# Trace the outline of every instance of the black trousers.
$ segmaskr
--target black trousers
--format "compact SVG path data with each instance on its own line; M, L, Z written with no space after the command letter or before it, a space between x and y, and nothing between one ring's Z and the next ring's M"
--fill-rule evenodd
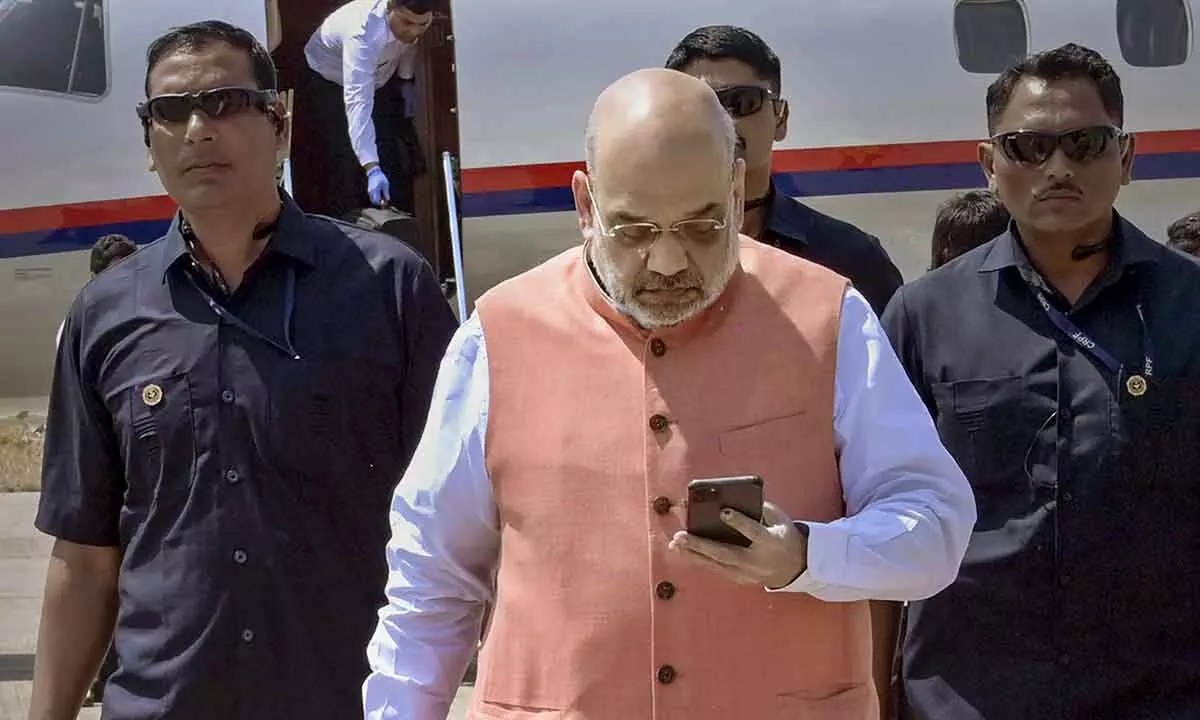
M305 203L305 210L340 218L353 210L370 206L365 173L351 145L341 85L325 79L310 68L306 68L306 80L298 102L308 104L306 110L315 127L313 147L304 148L302 152L315 154L325 170L324 183L325 191ZM413 180L426 170L415 127L407 115L402 90L405 81L396 76L375 92L373 115L380 166L389 179L391 204L400 210L414 214ZM305 177L296 177L296 183L308 182ZM315 168L319 163L308 163L307 167Z

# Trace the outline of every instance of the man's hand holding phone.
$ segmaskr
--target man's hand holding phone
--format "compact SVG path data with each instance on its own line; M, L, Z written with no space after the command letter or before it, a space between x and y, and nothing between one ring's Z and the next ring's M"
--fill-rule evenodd
M778 506L768 502L761 502L761 521L729 507L722 507L719 516L721 523L745 537L746 542L731 543L718 541L687 531L677 532L669 544L671 548L741 584L764 586L769 589L787 587L807 569L807 540L790 519ZM708 524L692 518L702 518L705 513L693 510L698 498L713 497L721 499L711 488L715 485L720 490L729 489L734 482L741 486L756 485L761 498L762 481L758 478L694 481L689 500L689 528L694 531L697 525ZM705 535L716 536L729 535L709 528ZM754 508L741 508L752 512Z

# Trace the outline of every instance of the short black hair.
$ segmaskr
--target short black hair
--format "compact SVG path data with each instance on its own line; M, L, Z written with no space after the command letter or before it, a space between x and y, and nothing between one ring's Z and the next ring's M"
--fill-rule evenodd
M99 274L115 262L136 252L137 248L136 244L127 237L120 234L109 234L101 237L92 247L90 258L90 270L93 275Z
M1034 77L1050 82L1067 79L1087 79L1095 84L1105 109L1119 128L1124 124L1124 101L1120 78L1106 59L1095 50L1073 43L1069 43L1059 47L1031 55L1019 63L1007 69L988 87L986 101L989 133L994 133L997 122L1008 106L1019 82L1026 77Z
M761 79L769 83L772 90L777 93L781 91L781 66L778 56L758 35L744 28L728 25L714 25L697 28L684 37L671 52L665 64L666 69L682 71L697 60L737 60L751 67Z
M1167 232L1168 238L1167 245L1173 248L1192 255L1200 257L1200 212L1195 212L1177 220L1169 226Z
M961 255L988 242L1005 231L1010 221L1010 214L994 193L984 190L972 190L952 197L942 203L938 208L933 231L931 269L935 269Z
M251 60L254 78L260 90L278 90L278 79L276 67L268 51L249 31L219 20L207 20L172 29L154 40L147 49L147 64L145 80L145 95L150 96L150 77L154 68L167 54L181 49L198 50L216 42L223 42L247 53Z
M388 0L388 9L405 8L418 15L423 15L433 10L433 0Z

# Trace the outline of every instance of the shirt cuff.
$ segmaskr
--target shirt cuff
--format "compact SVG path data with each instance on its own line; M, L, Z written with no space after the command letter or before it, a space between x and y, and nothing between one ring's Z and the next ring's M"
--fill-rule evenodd
M371 163L380 164L378 153L376 152L374 148L361 148L356 153L359 163L360 171L366 172L364 171L365 166Z
M768 589L768 592L803 592L814 596L832 582L836 567L844 563L847 554L848 538L832 524L805 522L808 532L806 570L787 586L775 589Z

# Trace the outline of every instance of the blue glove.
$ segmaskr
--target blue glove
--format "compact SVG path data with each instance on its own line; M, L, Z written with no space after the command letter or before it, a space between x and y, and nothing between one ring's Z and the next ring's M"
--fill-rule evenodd
M379 166L374 166L367 172L368 193L372 203L377 206L383 206L390 201L390 185L388 179Z

